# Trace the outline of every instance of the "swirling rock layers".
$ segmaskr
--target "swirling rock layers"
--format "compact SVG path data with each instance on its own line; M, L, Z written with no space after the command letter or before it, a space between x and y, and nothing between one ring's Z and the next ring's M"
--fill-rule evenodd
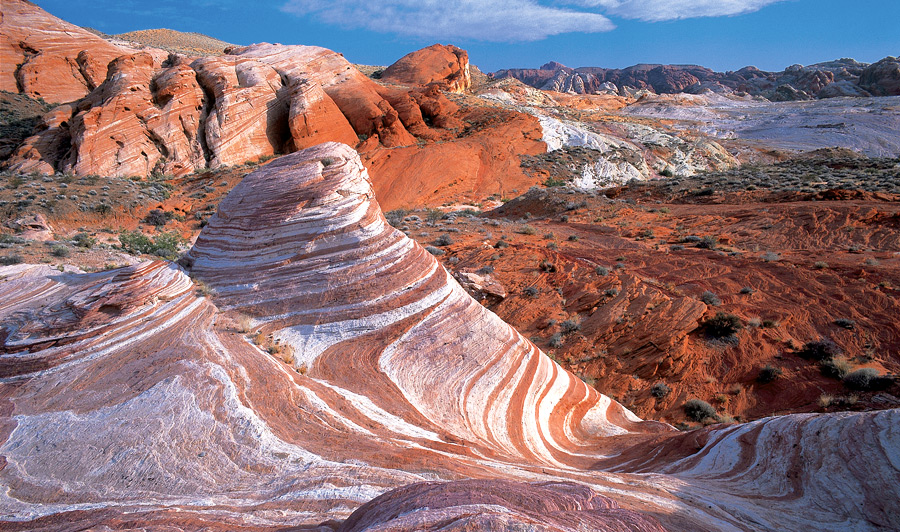
M192 274L216 292L212 301L196 294L185 271L167 262L150 262L107 272L81 274L28 265L0 267L0 470L2 519L24 528L99 527L258 530L297 525L366 530L528 526L541 530L780 530L811 526L822 531L888 529L898 518L900 411L783 417L681 433L659 423L643 421L563 370L499 318L473 301L428 252L385 223L359 158L350 147L330 142L279 159L246 177L222 203L188 255ZM356 508L385 493L345 522Z

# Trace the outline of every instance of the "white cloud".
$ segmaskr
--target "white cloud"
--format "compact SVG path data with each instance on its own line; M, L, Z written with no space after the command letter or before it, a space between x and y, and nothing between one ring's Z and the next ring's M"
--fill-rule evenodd
M599 13L557 6L542 5L532 0L502 0L491 2L472 0L354 0L343 1L312 0L290 0L281 8L286 12L302 15L311 15L324 22L350 28L363 28L375 31L436 39L462 38L489 41L534 41L553 35L572 32L602 32L614 29L615 25L607 18Z
M606 14L652 22L702 17L713 17L737 15L756 11L768 5L786 0L570 0L570 4L588 8L599 8Z
M283 11L303 16L311 16L323 22L348 28L362 28L374 31L435 39L471 39L487 41L535 41L553 35L572 32L596 33L613 30L616 26L604 15L609 15L652 22L700 17L710 17L734 15L755 11L770 4L787 0L545 0L542 4L535 0L499 0L488 2L481 0L289 0L282 7Z

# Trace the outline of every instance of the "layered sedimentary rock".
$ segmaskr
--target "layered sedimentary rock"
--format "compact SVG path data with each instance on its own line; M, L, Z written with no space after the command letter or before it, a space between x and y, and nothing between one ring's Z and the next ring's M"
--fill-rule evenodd
M0 27L0 90L12 92L22 92L33 98L42 98L49 103L60 103L74 101L86 95L100 84L106 78L106 65L114 58L130 51L112 44L83 29L53 17L34 4L21 0L4 0L2 8L2 23Z
M749 66L736 71L718 72L698 65L670 65L640 64L622 69L612 69L596 67L569 68L556 62L550 62L537 69L506 69L491 74L496 79L513 77L531 86L545 90L590 94L611 91L629 95L641 90L659 94L698 93L708 89L717 92L741 92L776 100L797 100L843 96L879 96L900 94L896 81L898 77L894 71L897 59L888 57L870 66L848 58L805 66L793 65L780 72L768 72ZM843 84L838 88L827 89L834 84Z
M388 82L409 85L422 85L437 84L440 88L454 92L465 92L471 85L471 79L467 52L453 45L446 45L436 44L408 54L384 70L381 79Z
M785 417L682 433L660 423L645 422L563 370L499 318L473 301L432 256L384 221L361 161L349 147L330 143L280 158L249 176L224 200L187 257L192 276L205 282L213 298L201 297L182 268L162 261L88 274L25 264L0 268L0 425L4 519L26 529L93 528L252 529L321 524L323 530L525 525L550 530L782 530L812 526L820 531L888 527L900 517L900 473L891 453L900 446L900 411ZM388 491L344 523L353 510Z

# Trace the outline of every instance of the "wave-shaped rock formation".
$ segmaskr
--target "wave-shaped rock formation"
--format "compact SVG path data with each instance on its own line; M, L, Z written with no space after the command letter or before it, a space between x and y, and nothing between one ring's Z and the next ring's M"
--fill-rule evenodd
M861 63L851 59L842 59L805 66L793 65L780 72L763 71L751 66L735 71L719 72L697 65L675 65L641 64L621 69L611 69L596 67L571 68L556 62L550 62L537 69L508 69L495 72L491 76L496 79L512 77L534 87L545 90L586 94L610 92L624 94L634 94L642 90L658 94L691 93L696 94L708 89L717 92L738 92L765 97L773 101L800 100L846 96L877 96L900 95L900 60L889 56L874 64Z
M386 223L358 155L346 145L328 143L285 156L247 176L223 201L185 260L215 295L203 298L179 265L158 261L97 273L62 272L45 266L17 265L0 268L0 505L6 526L50 530L67 527L251 530L320 525L319 530L458 530L492 526L532 526L540 530L887 530L900 519L899 411L789 416L681 433L662 423L643 421L558 366L519 333L470 298L429 253Z

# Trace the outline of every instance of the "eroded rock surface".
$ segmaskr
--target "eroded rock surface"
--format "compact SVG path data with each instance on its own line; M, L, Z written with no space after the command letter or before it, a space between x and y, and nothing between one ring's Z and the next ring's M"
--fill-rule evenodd
M384 70L381 79L388 82L410 85L423 85L436 84L443 89L455 92L465 92L471 85L471 79L467 52L453 45L446 45L436 44L408 54Z
M155 261L90 275L25 264L0 268L0 394L3 398L0 422L4 519L27 528L57 529L63 526L249 529L321 524L320 530L434 526L446 516L461 526L526 525L548 530L598 529L653 530L781 530L813 525L818 530L885 528L900 519L900 473L890 454L900 446L900 410L836 415L797 415L681 433L664 424L644 421L556 365L529 341L469 297L428 252L385 223L361 161L348 146L329 143L281 157L248 177L226 197L190 252L191 275L205 282L213 298L201 297L184 271L170 263ZM469 478L532 483L527 485L431 482ZM413 484L365 507L353 520L341 523L358 507L382 493ZM411 524L410 509L423 517L419 525Z
M0 90L12 92L22 92L33 98L43 98L46 102L57 103L70 102L85 96L100 84L106 77L106 65L113 59L131 51L110 43L83 29L51 16L33 3L21 0L4 0L0 28Z

